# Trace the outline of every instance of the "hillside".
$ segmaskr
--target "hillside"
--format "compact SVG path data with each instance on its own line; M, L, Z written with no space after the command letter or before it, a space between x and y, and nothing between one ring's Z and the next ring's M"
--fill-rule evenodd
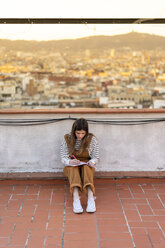
M165 50L165 37L161 36L153 35L142 33L131 32L131 33L119 35L111 36L93 36L76 39L55 40L47 41L36 41L18 40L14 41L5 39L0 39L0 47L4 47L8 50L20 51L29 52L39 51L43 50L51 52L52 51L63 51L65 50L76 51L88 49L109 49L113 48L117 49L121 49L124 47L129 47L132 49L137 50L148 49L146 50L156 49L160 49Z

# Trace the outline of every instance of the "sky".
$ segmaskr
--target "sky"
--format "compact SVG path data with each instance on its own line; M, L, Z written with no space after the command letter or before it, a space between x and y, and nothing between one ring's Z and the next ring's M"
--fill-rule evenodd
M1 3L0 18L150 18L165 18L165 0L86 0L30 0L26 1L20 0L6 0ZM30 40L39 40L72 39L96 35L113 35L127 33L132 31L144 33L148 33L158 35L165 36L165 24L91 24L50 24L52 25L44 24L0 24L0 39L10 39L15 40L19 39Z

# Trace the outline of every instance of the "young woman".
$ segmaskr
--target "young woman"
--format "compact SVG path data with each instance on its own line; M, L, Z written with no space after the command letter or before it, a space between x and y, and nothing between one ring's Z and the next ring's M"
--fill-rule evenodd
M86 212L95 212L96 208L94 194L95 196L95 189L93 179L96 164L99 158L99 149L98 142L95 136L88 131L88 124L86 120L82 118L76 120L73 124L72 129L70 134L66 134L61 145L61 162L65 165L64 170L64 175L68 178L70 186L70 191L73 197L73 213L82 213L83 209L81 205L79 194L83 191L85 192L88 198ZM87 163L83 165L77 165L81 162Z

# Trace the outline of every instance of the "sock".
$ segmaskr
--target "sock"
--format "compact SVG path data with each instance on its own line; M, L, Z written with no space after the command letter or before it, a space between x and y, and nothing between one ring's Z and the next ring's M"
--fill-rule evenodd
M93 198L93 193L90 187L91 186L87 186L88 199Z
M73 192L73 200L79 199L79 192L78 187L74 187Z

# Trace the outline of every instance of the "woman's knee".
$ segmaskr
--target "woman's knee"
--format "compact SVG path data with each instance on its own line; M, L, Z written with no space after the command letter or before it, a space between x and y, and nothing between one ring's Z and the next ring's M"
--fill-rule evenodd
M87 166L89 165L84 165L82 169L83 169L84 172L90 173L94 174L95 170L95 168L93 167Z

